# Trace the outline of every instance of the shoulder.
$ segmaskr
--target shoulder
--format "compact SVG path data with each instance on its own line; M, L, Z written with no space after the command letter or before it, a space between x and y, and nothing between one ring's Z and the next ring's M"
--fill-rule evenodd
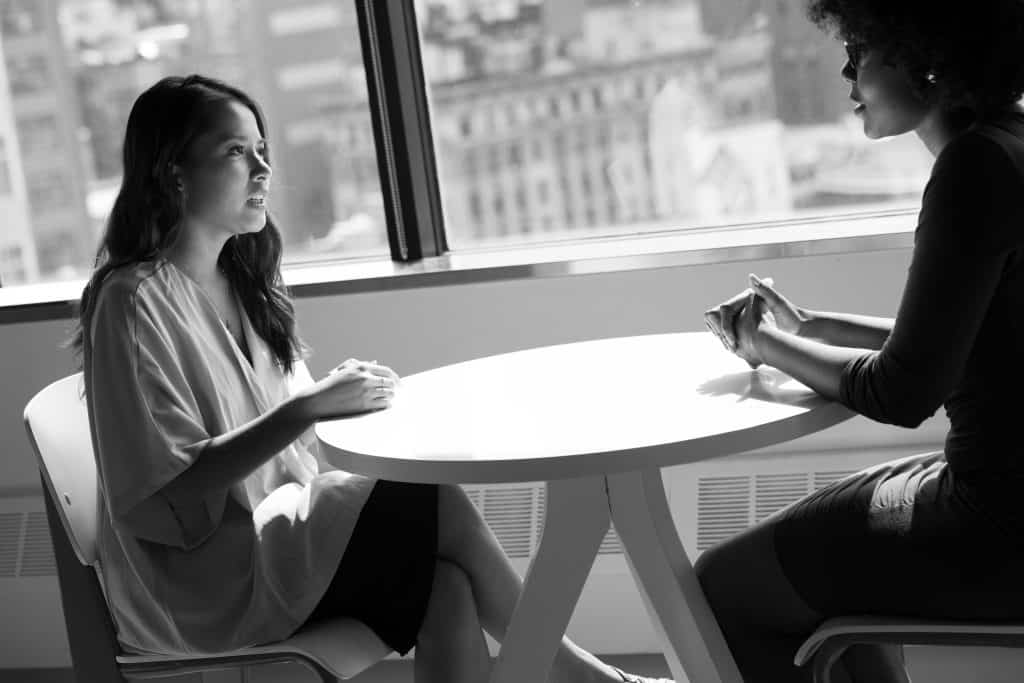
M935 174L954 174L965 178L985 182L985 177L993 172L1003 172L1011 176L1022 177L1022 170L1016 160L1024 159L1024 139L994 124L980 124L961 134L948 143L936 159Z
M994 125L987 124L974 127L958 136L946 145L936 159L924 198L925 204L933 202L968 202L964 207L981 202L988 207L1015 214L1024 209L1024 138Z
M157 261L148 261L124 265L113 270L106 276L100 285L96 301L96 311L98 315L102 311L108 314L119 314L128 317L134 316L140 305L147 306L152 304L154 300L166 296L167 288L163 271L165 263Z

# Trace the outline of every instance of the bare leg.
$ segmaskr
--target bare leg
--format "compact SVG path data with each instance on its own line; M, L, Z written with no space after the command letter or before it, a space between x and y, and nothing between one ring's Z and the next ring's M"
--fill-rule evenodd
M778 565L774 548L774 531L764 524L747 530L704 552L695 564L695 571L743 678L748 683L811 682L810 666L799 668L793 664L793 656L802 642L823 619L794 590Z
M418 683L481 683L489 677L490 658L480 624L469 578L458 566L440 559L436 565L433 583L425 617L417 638L414 666L414 680Z
M811 666L795 667L792 658L801 644L823 620L796 592L778 564L774 543L774 530L770 518L705 552L698 560L695 570L744 680L748 683L811 682ZM868 646L851 647L833 667L833 680L837 683L908 683L900 652L890 647Z
M523 587L523 582L509 561L497 540L460 486L439 486L439 556L457 565L468 575L476 602L481 625L497 641L502 642ZM550 681L559 683L610 682L621 683L621 678L607 665L564 637L552 667Z

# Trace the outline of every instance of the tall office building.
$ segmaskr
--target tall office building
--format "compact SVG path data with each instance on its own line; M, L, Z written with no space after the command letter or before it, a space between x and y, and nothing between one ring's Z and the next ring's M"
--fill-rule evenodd
M95 242L86 211L86 172L82 158L79 120L73 85L57 19L58 0L0 0L0 31L3 35L2 54L7 74L10 109L19 142L21 169L23 175L40 277L47 278L81 274L90 264Z
M0 232L0 285L12 285L33 281L38 278L38 266L28 209L27 196L13 114L13 107L5 65L0 59L0 213L4 224ZM0 33L0 51L5 40Z
M328 152L327 107L342 102L361 103L362 116L369 122L365 75L354 3L346 0L250 0L245 20L245 51L254 68L253 88L271 123L271 140L275 174L272 210L278 218L286 242L297 255L310 240L327 235L337 219L332 195L331 164Z
M804 10L804 0L780 0L762 3L768 18L768 25L774 39L771 61L774 78L778 116L786 124L813 124L837 121L843 114L849 111L848 100L849 86L839 75L846 57L838 43L808 20Z

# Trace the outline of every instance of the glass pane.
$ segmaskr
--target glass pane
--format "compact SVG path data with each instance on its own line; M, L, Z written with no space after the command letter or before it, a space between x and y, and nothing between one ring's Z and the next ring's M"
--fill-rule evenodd
M849 88L839 75L844 59L841 46L806 20L800 0L763 3L732 0L416 0L424 69L429 85L433 127L449 241L454 248L716 226L918 205L932 160L914 135L879 141L866 140L848 98Z
M4 285L85 277L120 183L123 134L130 108L138 94L162 77L196 72L221 78L251 93L261 105L270 125L274 172L270 207L285 238L285 260L388 256L387 238L355 11L354 0L131 0L0 0L0 217L0 281Z

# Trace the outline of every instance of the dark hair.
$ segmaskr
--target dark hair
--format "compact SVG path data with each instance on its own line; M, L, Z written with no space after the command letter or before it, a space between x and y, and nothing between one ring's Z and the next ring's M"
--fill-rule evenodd
M78 320L70 344L79 355L82 351L99 290L106 276L115 268L158 259L162 251L173 243L179 232L183 209L171 166L181 162L191 143L202 133L216 108L234 100L253 112L263 138L268 137L265 122L258 105L244 92L221 81L195 74L185 77L165 77L137 97L128 118L123 148L123 178L97 254L93 272L81 295ZM217 262L238 295L254 327L268 345L276 359L288 373L304 349L295 332L294 309L280 275L282 237L269 213L265 227L258 232L231 236L220 253Z
M832 31L844 40L865 44L881 51L891 63L898 64L907 70L919 95L936 100L948 111L957 112L972 121L1000 111L1018 101L1024 91L1024 0L982 0L967 5L939 0L808 0L808 16L821 28ZM935 84L929 83L928 74L933 74Z

